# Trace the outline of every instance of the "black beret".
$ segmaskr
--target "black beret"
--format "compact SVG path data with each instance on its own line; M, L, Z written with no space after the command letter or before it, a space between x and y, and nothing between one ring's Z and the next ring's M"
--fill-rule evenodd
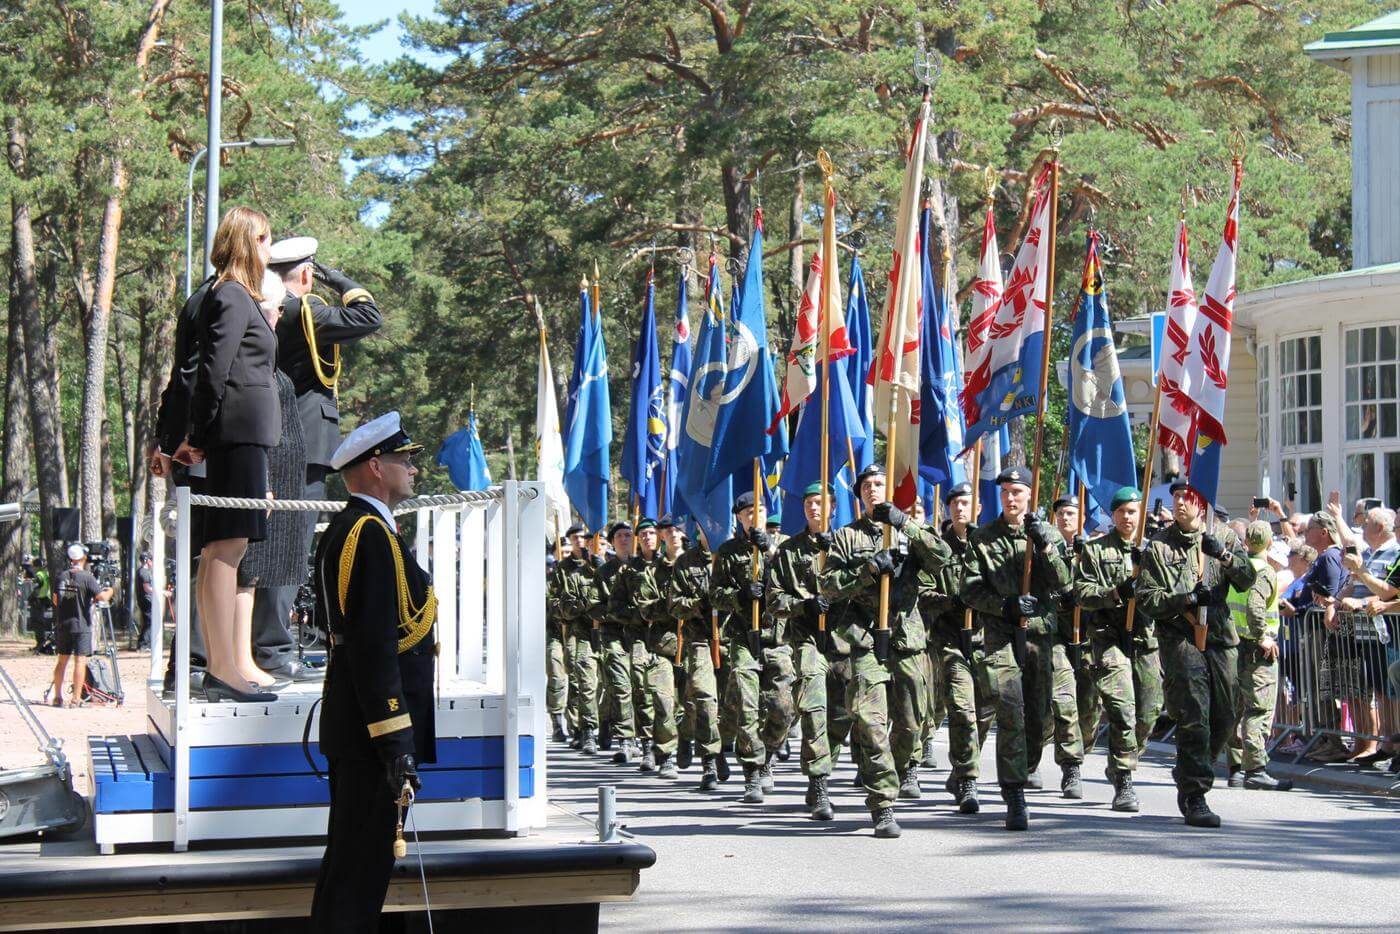
M945 504L958 497L963 496L971 496L973 491L972 485L966 481L952 486L945 491L943 498Z
M736 515L743 510L754 507L754 497L752 492L745 492L736 497L734 503L732 511Z
M872 463L860 471L856 478L856 486L858 490L866 479L877 476L883 478L885 477L885 473L882 467L877 463Z
M581 534L587 534L588 530L583 524L578 523L574 523L565 531L565 537L570 537Z
M998 475L995 481L997 485L1010 483L1023 485L1028 487L1032 486L1032 475L1030 470L1020 465L1014 465L1005 468Z
M1052 512L1057 511L1062 508L1069 507L1079 508L1080 504L1077 496L1073 495L1067 495L1056 498L1052 504Z
M617 533L624 530L628 531L632 531L632 527L630 523L624 520L616 522L607 528L607 539L610 543Z

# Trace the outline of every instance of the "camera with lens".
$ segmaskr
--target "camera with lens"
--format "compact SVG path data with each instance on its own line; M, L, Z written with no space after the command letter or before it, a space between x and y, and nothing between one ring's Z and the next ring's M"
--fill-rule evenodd
M83 547L87 550L89 564L87 569L96 577L103 588L116 586L120 579L120 569L117 562L114 558L112 546L108 542L102 541L84 542Z

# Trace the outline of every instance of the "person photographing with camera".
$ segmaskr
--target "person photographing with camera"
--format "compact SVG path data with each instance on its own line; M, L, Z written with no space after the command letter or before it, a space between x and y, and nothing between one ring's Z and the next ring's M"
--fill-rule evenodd
M114 592L112 587L104 587L88 569L88 554L83 545L75 543L67 548L69 567L60 574L54 587L56 659L50 701L53 706L77 707L81 704L87 673L87 660L92 654L91 608L94 602L111 600ZM70 661L73 665L70 697L65 705L63 701L63 684L65 671Z

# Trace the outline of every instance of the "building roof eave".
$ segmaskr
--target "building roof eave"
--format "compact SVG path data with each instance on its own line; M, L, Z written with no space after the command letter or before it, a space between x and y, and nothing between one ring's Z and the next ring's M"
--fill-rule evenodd
M1392 292L1400 299L1400 262L1322 276L1318 276L1245 292L1239 296L1235 309L1236 320L1246 325L1256 325L1260 317L1324 297L1333 301L1361 295L1376 297L1376 290Z

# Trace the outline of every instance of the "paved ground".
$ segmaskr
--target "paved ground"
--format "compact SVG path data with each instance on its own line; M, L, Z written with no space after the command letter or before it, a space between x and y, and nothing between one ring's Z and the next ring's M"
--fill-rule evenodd
M945 770L924 781L925 800L901 803L897 814L905 832L901 840L875 840L848 762L838 768L837 820L823 825L807 819L796 758L779 768L778 789L763 806L738 803L742 783L735 777L717 793L697 793L698 765L671 784L556 746L551 749L552 800L592 819L598 783L616 784L620 818L637 838L657 850L658 864L643 874L639 897L631 904L604 906L601 919L605 930L731 931L989 928L1182 930L1231 929L1397 928L1396 894L1400 889L1400 801L1317 791L1278 793L1217 789L1209 799L1226 824L1218 832L1185 828L1177 811L1166 758L1151 754L1137 775L1143 813L1131 816L1110 811L1101 751L1085 766L1086 799L1075 802L1060 799L1055 769L1054 788L1029 794L1032 831L1015 835L1002 829L1003 807L994 785L982 784L983 813L960 816L941 789ZM985 755L982 774L994 773L990 755Z

